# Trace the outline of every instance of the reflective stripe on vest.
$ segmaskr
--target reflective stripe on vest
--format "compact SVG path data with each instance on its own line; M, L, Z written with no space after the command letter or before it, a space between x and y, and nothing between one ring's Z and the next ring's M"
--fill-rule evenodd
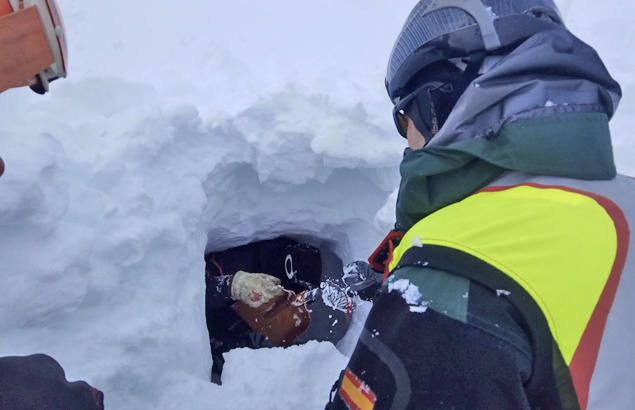
M612 401L617 397L608 395L607 387L622 395L625 404L634 398L629 387L635 379L631 375L630 382L606 376L611 374L610 366L602 363L603 359L615 355L603 352L605 344L616 346L630 356L623 358L635 365L635 346L634 321L630 320L629 336L622 327L611 325L609 314L614 318L630 296L633 300L628 306L635 306L635 295L616 294L623 271L631 284L635 275L629 222L635 222L635 182L621 177L613 181L583 181L512 174L480 192L424 218L407 233L394 253L390 269L394 270L407 250L415 246L434 245L459 250L483 261L509 276L531 296L543 312L552 334L569 369L582 408L607 409L607 397ZM605 387L594 392L595 383Z

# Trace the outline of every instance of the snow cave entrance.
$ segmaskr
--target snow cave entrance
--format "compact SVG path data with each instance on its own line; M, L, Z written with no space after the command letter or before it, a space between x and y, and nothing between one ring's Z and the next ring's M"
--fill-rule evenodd
M211 381L218 384L222 383L222 371L225 361L225 354L236 348L284 347L313 340L331 342L335 345L345 336L351 321L353 300L345 291L343 260L335 253L333 242L314 236L296 236L282 235L270 239L254 241L225 249L217 249L211 243L205 253L206 307L206 320L213 360ZM238 270L255 273L264 273L278 278L283 288L293 296L255 310L231 299L231 277Z

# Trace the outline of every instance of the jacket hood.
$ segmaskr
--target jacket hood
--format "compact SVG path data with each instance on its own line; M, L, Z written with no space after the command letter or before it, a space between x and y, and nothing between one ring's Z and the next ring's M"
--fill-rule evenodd
M555 30L534 35L509 54L496 61L488 71L473 82L459 100L442 128L425 149L417 151L407 150L401 165L401 182L397 204L397 229L406 230L425 216L441 208L464 198L492 182L506 172L517 171L533 174L592 180L614 178L616 174L608 123L617 108L621 95L620 85L613 80L595 51L567 31Z
M429 146L447 146L455 142L498 135L504 125L523 119L544 117L559 113L574 112L601 112L607 114L610 120L616 110L622 95L620 86L611 76L595 50L565 30L553 30L533 35L509 54L499 59L482 75L473 81L456 104L446 122L439 132L430 142Z

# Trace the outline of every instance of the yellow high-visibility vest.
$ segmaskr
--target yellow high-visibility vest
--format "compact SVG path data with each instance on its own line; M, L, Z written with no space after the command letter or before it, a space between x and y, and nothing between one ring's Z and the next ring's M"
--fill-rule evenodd
M390 267L391 271L406 265L425 265L431 257L436 267L456 272L492 287L504 286L506 280L537 305L567 367L581 408L598 409L635 409L635 250L631 227L635 222L635 181L623 176L611 181L588 181L510 174L492 185L423 219L408 231L394 252ZM500 272L499 282L485 271Z

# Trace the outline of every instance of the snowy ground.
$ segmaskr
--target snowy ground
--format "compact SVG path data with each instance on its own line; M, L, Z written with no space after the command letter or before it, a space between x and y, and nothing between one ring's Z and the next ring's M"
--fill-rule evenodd
M70 40L70 78L53 84L53 93L42 98L20 89L0 95L0 153L7 163L7 172L0 180L0 355L46 352L60 360L71 379L85 379L105 391L108 409L233 409L320 408L347 357L330 345L314 343L285 350L235 351L229 355L223 388L208 384L209 359L203 308L203 252L283 233L325 238L346 261L366 256L392 222L391 204L403 142L394 133L383 85L385 63L392 43L414 1L322 0L310 3L287 0L214 2L201 0L163 1L110 1L60 0ZM635 6L609 0L598 11L595 0L561 1L569 26L596 47L622 85L627 96L612 125L619 168L635 176L635 147L630 138L635 108L635 57L627 51L635 38L635 27L631 23ZM350 354L352 335L341 349Z

